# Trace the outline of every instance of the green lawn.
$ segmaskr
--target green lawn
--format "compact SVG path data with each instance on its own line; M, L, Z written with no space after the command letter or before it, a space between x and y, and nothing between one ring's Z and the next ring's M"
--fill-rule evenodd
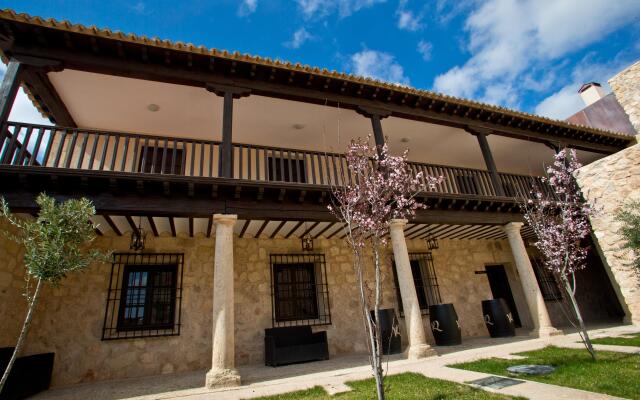
M640 333L634 333L636 334L626 335L629 337L607 337L595 339L591 340L593 344L617 345L624 346L635 346L640 347Z
M517 377L531 380L617 396L636 399L640 399L640 355L601 351L597 352L597 361L593 362L585 349L569 349L550 346L540 350L521 353L517 354L528 357L522 360L508 360L496 358L485 359L472 362L451 365L451 367L499 375L512 376L505 369L510 366L524 364L546 364L555 366L557 370L548 375L543 376Z
M467 400L499 400L514 399L513 397L495 394L452 382L442 380L427 378L420 374L406 373L397 375L388 376L385 380L387 398L395 400L452 400L456 399ZM336 398L342 400L368 400L376 398L375 383L373 379L346 383L352 387L353 391L332 396L328 395L320 386L307 390L269 397L263 397L258 400L295 400L299 399L322 400L328 400Z

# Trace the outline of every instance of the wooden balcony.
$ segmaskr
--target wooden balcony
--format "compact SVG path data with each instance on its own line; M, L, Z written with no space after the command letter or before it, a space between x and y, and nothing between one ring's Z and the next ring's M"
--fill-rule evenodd
M222 142L172 137L156 136L48 126L9 122L0 137L0 165L20 171L29 170L48 171L72 170L111 176L125 175L140 177L181 177L213 180L221 179L268 184L285 184L295 186L310 186L327 189L352 182L344 154L234 143L232 147L231 176L222 176ZM439 194L478 198L500 198L488 171L415 162L409 162L410 167L416 172L444 177L443 182L430 191L431 195ZM547 188L539 177L500 173L499 176L506 198L517 199L529 198L532 187Z
M122 174L144 176L186 177L214 179L218 178L269 184L274 183L305 186L309 185L328 188L352 182L344 154L234 143L232 147L232 166L230 176L222 176L222 144L218 141L112 132L8 122L0 137L0 165L13 167L17 170L71 170L112 175ZM498 198L496 189L488 171L450 166L411 162L410 166L415 172L444 177L443 182L429 192L433 194L458 195L485 198ZM507 198L528 198L533 187L545 187L539 177L500 173L499 177Z

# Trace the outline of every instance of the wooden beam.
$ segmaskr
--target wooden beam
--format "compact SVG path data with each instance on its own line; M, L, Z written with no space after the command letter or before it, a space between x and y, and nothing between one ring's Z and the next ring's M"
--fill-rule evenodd
M131 230L133 233L137 233L138 231L138 229L134 221L133 220L132 216L128 215L125 215L125 217L131 228Z
M222 143L220 147L221 171L221 177L232 178L233 152L232 142L233 108L233 94L230 92L224 92L223 109Z
M244 223L243 227L241 229L239 236L239 238L243 238L244 235L251 221L250 220L246 220Z
M157 227L154 221L152 216L147 216L147 219L150 226L155 237L158 237L159 235L159 231L158 233Z
M501 180L496 167L494 159L487 140L487 132L471 128L468 128L467 131L468 131L476 136L487 168L489 172L491 180L493 186L497 196L504 197L505 193Z
M208 222L206 234L206 235L209 239L211 236L212 229L213 225L213 217L210 215L208 218Z
M104 213L103 217L111 228L118 236L122 236L122 233L114 222L109 215L105 214Z
M271 220L265 220L258 230L254 236L255 238L259 238L259 237L270 221Z
M337 229L332 233L328 236L327 235L327 239L330 239L342 230L341 227L342 229L342 225L341 223L337 223L340 225L340 228Z
M327 223L327 225L316 234L313 238L313 239L317 239L318 238L333 226L335 226L335 223Z
M288 221L284 220L286 221L281 221L276 228L272 233L269 238L271 239L275 238L275 237L286 223Z
M21 83L21 77L23 69L23 64L14 59L10 59L0 87L0 128L7 121L16 97L19 88ZM0 138L4 140L4 131L0 133ZM0 145L2 144L3 140L0 140Z
M176 237L176 230L174 218L171 216L170 218L169 216L169 221L171 233L173 237Z
M192 237L194 236L194 221L193 217L189 217L188 220L188 222L189 236Z
M24 79L32 94L40 103L53 120L56 125L75 128L77 125L66 106L47 76L46 72L37 70L30 67L26 67L24 73Z
M287 234L286 236L285 234L285 239L290 237L304 222L305 221L299 221Z
M300 235L303 236L304 236L310 233L320 222L318 221L316 221L307 229Z

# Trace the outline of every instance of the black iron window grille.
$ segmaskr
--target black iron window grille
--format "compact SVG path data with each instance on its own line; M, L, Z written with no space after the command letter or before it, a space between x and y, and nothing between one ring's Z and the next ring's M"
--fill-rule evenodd
M544 266L542 260L536 259L532 259L532 263L537 282L544 300L547 301L562 301L563 299L558 280L553 272L552 272Z
M419 305L422 315L428 315L429 311L429 306L442 303L435 269L431 252L422 252L420 253L409 253L410 264ZM394 261L392 267L400 316L404 316L402 300L398 280L395 263Z
M293 182L300 183L307 183L307 177L305 160L295 157L289 157L272 155L267 157L268 180L273 181Z
M183 270L183 254L171 253L115 253L113 259L103 327L102 340L180 335Z
M273 254L270 256L272 289L272 323L274 327L327 325L331 323L331 318L325 259L324 254Z

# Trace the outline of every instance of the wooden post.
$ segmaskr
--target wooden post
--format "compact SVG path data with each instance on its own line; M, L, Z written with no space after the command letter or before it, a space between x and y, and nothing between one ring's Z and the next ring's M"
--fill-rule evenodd
M223 98L223 119L222 130L221 161L221 176L227 178L232 178L233 155L232 140L233 105L233 94L230 92L225 92Z
M481 149L484 160L487 168L490 174L490 177L495 190L497 196L501 196L503 197L506 195L502 184L486 137L488 133L483 131L467 128L467 131L475 135L476 136Z
M23 68L23 64L13 58L9 62L7 70L4 76L0 90L0 125L4 126L9 117L13 105L21 82L20 77Z
M370 119L371 120L375 143L379 155L381 152L382 148L385 144L385 140L381 124L381 119L388 117L392 113L385 109L380 109L368 107L359 107L356 111L360 114Z
M207 84L206 88L217 95L223 97L223 113L222 136L222 142L220 150L220 162L221 168L219 173L220 177L229 178L233 178L233 152L232 137L233 115L233 100L250 94L250 89L232 86L227 86L212 84Z

